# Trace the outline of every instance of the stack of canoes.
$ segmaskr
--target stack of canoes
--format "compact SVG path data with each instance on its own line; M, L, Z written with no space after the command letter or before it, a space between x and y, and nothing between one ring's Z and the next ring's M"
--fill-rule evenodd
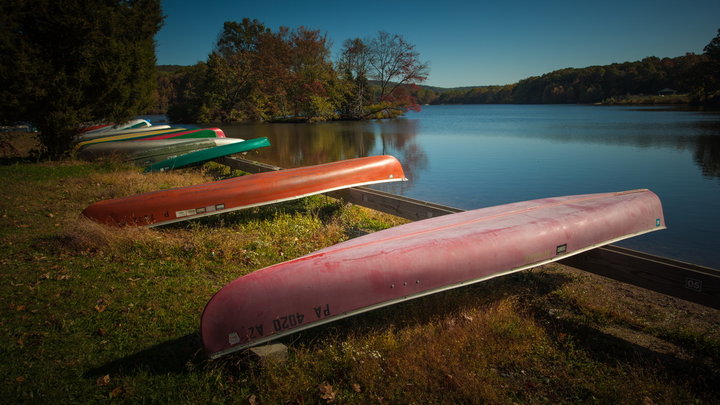
M356 238L283 263L279 263L236 279L210 298L201 317L200 330L203 345L209 357L217 357L350 316L412 299L482 281L563 259L603 245L666 228L660 198L647 189L620 192L554 197L478 209L419 221ZM96 202L83 211L84 217L109 226L160 226L362 185L406 180L400 163L393 156L371 156L318 165L249 175L187 187L175 188ZM208 139L156 139L154 134L147 138L126 138L102 141L103 137L82 140L79 152L92 158L110 153L121 153L145 166L147 171L169 170L202 159L212 159L233 145L246 145L246 150L269 145L265 137L248 141ZM109 130L110 138L144 133ZM203 148L189 152L185 148Z
M241 139L227 138L220 128L201 128L191 129L166 125L151 125L147 120L134 120L121 125L94 126L81 131L75 138L74 150L77 157L88 160L93 160L110 156L114 156L145 168L146 172L170 170L200 163L219 157L245 152L262 147L270 146L269 140L265 137L245 141Z

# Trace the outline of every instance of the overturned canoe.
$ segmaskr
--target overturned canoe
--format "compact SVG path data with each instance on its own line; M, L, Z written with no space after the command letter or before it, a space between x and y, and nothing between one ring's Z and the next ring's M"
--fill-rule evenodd
M102 124L98 124L86 126L79 129L78 133L87 133L96 132L100 130L108 127L112 127L113 124L109 123L100 123Z
M136 140L98 143L86 146L77 152L77 157L87 160L95 160L112 156L135 164L139 166L144 167L181 155L200 150L241 142L244 139L234 138L182 138L178 139L168 138L169 139L140 141Z
M239 142L233 143L202 149L172 157L167 159L150 165L145 168L145 172L167 171L192 165L196 165L213 159L234 154L241 153L260 148L271 146L268 137L262 137Z
M138 140L142 141L157 140L173 138L225 138L226 136L223 130L219 128L204 128L198 129L184 131L179 133L174 133L160 134L149 137L143 137Z
M172 128L163 130L134 133L129 133L104 137L82 141L75 145L75 149L78 150L89 145L107 142L113 142L127 140L135 140L139 141L148 140L156 140L172 138L180 139L185 138L225 138L224 132L218 128L212 128L194 129L190 130L183 128Z
M84 128L79 131L86 134L104 132L108 131L130 129L148 127L152 125L150 122L144 119L134 119L127 122L120 124L105 123L97 125Z
M100 201L89 206L82 212L85 216L97 222L113 226L135 225L156 226L263 205L289 200L349 187L379 183L405 180L403 170L397 159L391 156L373 156L311 166L250 175L193 186L164 190L122 198Z
M78 142L107 137L111 136L127 134L132 133L138 133L154 131L167 130L172 131L180 128L173 129L170 125L158 125L156 126L151 126L138 128L128 129L124 129L110 130L94 133L83 133L76 136L75 141Z
M558 260L600 246L645 233L665 228L661 202L655 194L647 190L635 190L626 192L557 197L510 204L458 213L412 223L356 238L296 259L259 270L235 280L216 293L207 304L201 319L201 334L204 347L210 357L215 357L349 316L407 300L477 282Z

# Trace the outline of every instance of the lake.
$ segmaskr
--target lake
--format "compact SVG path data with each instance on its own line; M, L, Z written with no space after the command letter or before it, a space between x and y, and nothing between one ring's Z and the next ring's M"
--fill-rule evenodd
M396 156L402 163L409 181L373 187L410 197L465 209L471 209L545 197L647 188L658 194L663 203L668 229L620 242L622 246L720 269L720 113L663 108L574 105L460 105L456 106L425 106L421 112L409 112L405 118L387 121L318 123L314 124L255 124L222 126L227 136L247 139L263 136L270 138L273 147L249 154L249 158L287 168L371 155L388 154Z

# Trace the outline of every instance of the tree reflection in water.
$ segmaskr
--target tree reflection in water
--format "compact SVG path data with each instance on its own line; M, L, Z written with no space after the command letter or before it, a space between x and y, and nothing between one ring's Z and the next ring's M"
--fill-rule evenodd
M408 179L416 179L427 166L427 156L417 141L417 120L407 119L363 121L346 121L306 124L286 123L227 125L221 126L228 137L247 139L265 136L269 138L272 146L248 153L247 158L287 168L312 165L359 157L386 154L395 156L401 163ZM411 187L411 182L383 184L382 189L391 192L399 193Z

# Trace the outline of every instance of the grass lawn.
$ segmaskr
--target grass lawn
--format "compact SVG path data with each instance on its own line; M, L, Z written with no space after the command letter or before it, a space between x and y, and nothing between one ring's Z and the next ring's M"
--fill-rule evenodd
M713 403L720 399L720 312L558 265L552 265L399 304L282 338L290 352L285 362L261 362L244 352L209 361L202 350L198 333L201 310L214 292L235 278L272 264L297 257L355 236L400 224L404 220L321 196L161 227L111 229L80 217L81 210L94 201L159 189L206 182L218 177L236 175L215 164L169 173L142 174L139 169L116 162L33 162L6 157L0 168L0 298L1 403L224 403L269 404L290 403Z

